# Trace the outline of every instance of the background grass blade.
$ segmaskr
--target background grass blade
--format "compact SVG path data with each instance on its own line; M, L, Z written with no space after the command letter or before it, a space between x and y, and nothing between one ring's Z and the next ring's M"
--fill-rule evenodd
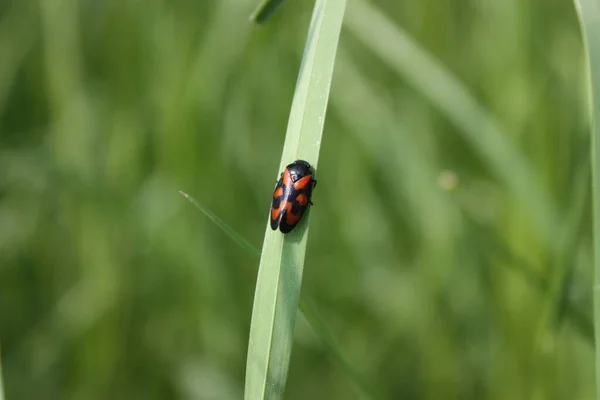
M355 136L362 144L365 152L373 153L372 158L375 159L389 151L389 143L384 141L386 136L393 136L401 142L394 156L378 158L393 168L382 168L382 174L390 183L398 176L397 203L404 195L414 208L421 210L414 216L424 235L442 232L441 237L450 238L467 225L469 231L477 231L476 237L481 243L476 246L487 253L501 255L502 266L514 269L543 297L548 297L546 315L552 316L561 298L552 285L551 276L540 273L538 268L512 254L512 250L494 233L477 224L466 214L469 210L462 210L464 217L460 215L459 204L453 201L435 185L437 169L430 160L420 155L414 139L402 124L407 121L394 121L395 115L372 89L372 85L354 64L342 47L339 51L336 75L344 84L335 83L332 95L332 105L346 122L348 135ZM585 208L582 202L585 198L587 177L583 168L587 168L587 159L583 158L573 181L573 191L577 201L570 209L576 214L569 218L568 243L575 242L574 234L579 231ZM566 313L574 325L585 339L593 343L593 328L587 315L569 300L565 306ZM573 267L572 259L562 256L556 268L561 271Z
M3 375L2 370L2 364L1 359L2 361L1 352L1 346L0 349L0 400L5 400L4 393Z
M249 18L259 24L265 23L268 19L286 0L263 0L255 10Z
M557 248L561 242L561 237L555 233L561 231L562 226L554 206L540 184L539 180L518 149L509 142L506 134L496 119L487 112L464 85L458 80L440 63L374 5L362 0L356 0L349 8L345 24L366 46L419 90L451 121L458 127L464 138L490 167L493 172L503 181L518 201L526 207L533 226L544 239L549 248Z
M366 399L372 399L376 398L362 376L359 374L349 361L317 312L315 307L312 306L302 298L300 298L299 305L300 312L315 333L347 374L350 380L356 387L359 393ZM259 260L261 253L252 244L239 234L219 217L201 204L196 199L184 192L180 191L180 193L213 222L228 236L236 243L250 254Z
M178 192L187 199L207 217L219 227L231 238L241 247L256 257L260 256L260 252L249 242L240 235L229 225L222 220L222 219L202 205L194 198L186 193L182 191Z
M596 398L600 400L600 295L600 165L600 110L600 3L596 0L576 0L575 3L580 22L587 55L589 80L591 109L592 177L593 192L592 196L593 208L593 232L595 276L593 289L594 301L594 319L596 344L595 348L596 354Z
M251 323L246 372L245 399L274 399L283 397L289 365L303 269L310 212L296 230L285 236L267 226L258 275ZM280 165L274 178L278 176L283 167L295 159L304 159L317 168L322 134L340 31L346 4L346 0L318 0L315 4L293 101Z

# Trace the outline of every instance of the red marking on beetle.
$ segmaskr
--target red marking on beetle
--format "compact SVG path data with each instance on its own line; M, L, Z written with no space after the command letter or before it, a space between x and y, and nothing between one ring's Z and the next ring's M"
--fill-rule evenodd
M285 206L287 212L286 213L286 221L288 225L294 225L300 220L301 216L302 215L297 215L292 213L292 203L287 202Z
M288 186L292 185L292 181L290 173L288 169L286 169L283 174L283 178L282 182L284 186Z
M271 211L271 217L274 221L275 220L279 217L285 203L281 203L279 208L272 208Z
M277 198L283 195L283 189L284 188L280 187L276 189L273 196L275 198Z
M294 183L294 189L298 190L302 189L306 189L311 182L312 178L312 175L309 175L305 176Z
M308 200L307 196L303 193L300 193L296 198L296 200L300 205L305 206L308 204Z

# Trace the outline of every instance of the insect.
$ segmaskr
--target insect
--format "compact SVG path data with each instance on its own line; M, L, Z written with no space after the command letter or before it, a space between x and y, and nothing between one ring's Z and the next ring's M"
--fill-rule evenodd
M311 198L312 191L318 182L313 177L313 170L311 166L308 162L301 160L297 160L292 163L287 165L276 185L273 196L271 210L270 221L270 225L273 230L279 229L284 234L289 232L295 227L302 217L309 204L312 205Z

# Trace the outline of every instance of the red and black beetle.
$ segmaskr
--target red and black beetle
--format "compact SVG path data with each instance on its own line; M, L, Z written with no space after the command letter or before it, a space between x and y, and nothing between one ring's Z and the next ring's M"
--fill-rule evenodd
M273 230L279 229L282 233L288 233L295 227L302 217L309 204L312 205L311 198L312 191L317 182L313 177L313 170L311 166L308 162L301 160L297 160L286 167L275 187L272 202L270 218L270 225Z

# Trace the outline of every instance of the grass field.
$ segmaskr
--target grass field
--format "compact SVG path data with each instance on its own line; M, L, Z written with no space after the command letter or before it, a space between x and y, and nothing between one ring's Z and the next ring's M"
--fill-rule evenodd
M556 0L456 0L388 1L349 0L341 33L319 159L301 291L339 348L338 355L315 328L310 315L297 317L285 399L355 399L594 400L593 247L590 176L590 121L586 58L574 3ZM5 399L243 399L249 333L259 261L273 188L278 177L287 124L314 2L289 0L261 27L248 20L259 0L94 1L90 0L0 0L0 323L1 370ZM241 245L178 193L187 192L249 244Z

